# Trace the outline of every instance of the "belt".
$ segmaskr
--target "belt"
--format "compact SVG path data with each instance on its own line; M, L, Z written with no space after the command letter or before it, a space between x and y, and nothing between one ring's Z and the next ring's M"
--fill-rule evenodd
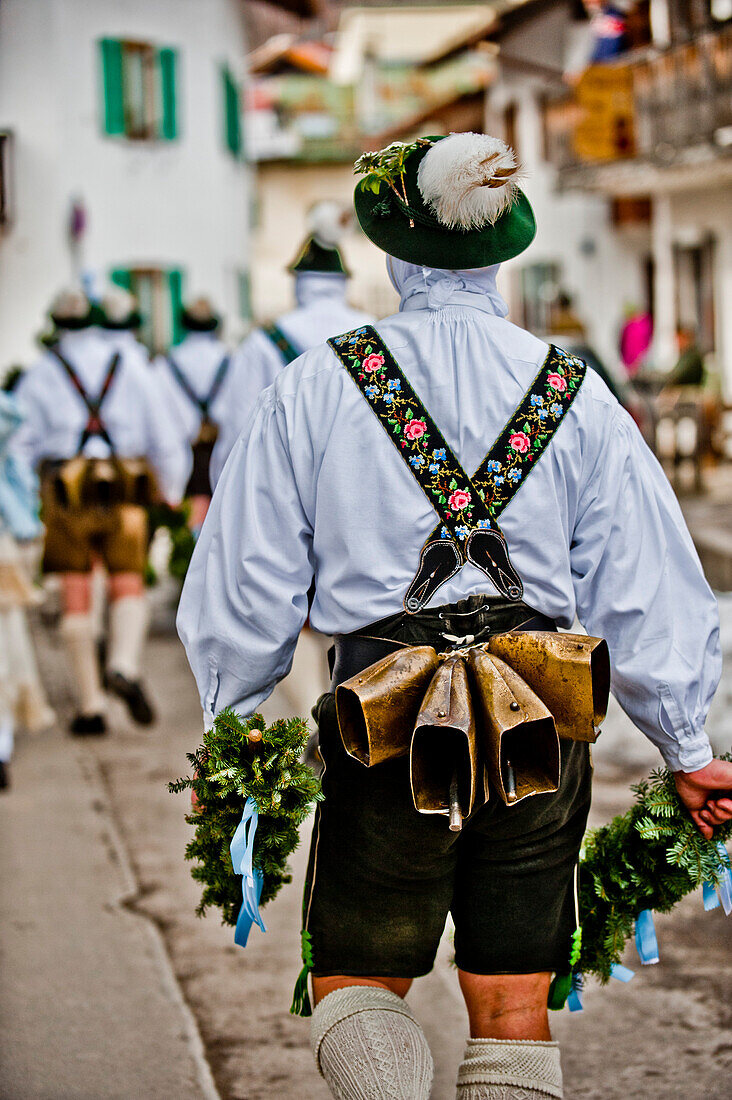
M417 645L431 645L439 652L487 641L489 637L513 630L556 631L556 622L523 603L496 596L479 595L469 597L454 604L444 605L413 614L401 612L368 625L355 632L336 635L331 653L331 690L372 664L400 648Z

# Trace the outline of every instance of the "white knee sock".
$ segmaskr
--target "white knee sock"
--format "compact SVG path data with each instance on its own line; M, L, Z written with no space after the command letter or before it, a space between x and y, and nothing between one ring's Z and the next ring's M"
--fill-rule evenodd
M556 1042L524 1040L487 1039L468 1039L463 1059L458 1072L456 1100L546 1100L550 1097L561 1098L563 1094L559 1046Z
M334 991L318 1003L312 1016L311 1035L313 1050L319 1070L336 1100L428 1100L432 1081L433 1064L426 1038L404 999L382 987L366 986L349 986Z
M118 672L131 680L137 680L140 675L141 658L148 625L148 610L146 596L125 596L112 602L109 611L109 647L107 665L110 671Z
M70 613L63 616L61 624L61 632L65 641L77 689L80 713L87 716L103 713L105 708L105 699L102 689L91 615L87 613Z

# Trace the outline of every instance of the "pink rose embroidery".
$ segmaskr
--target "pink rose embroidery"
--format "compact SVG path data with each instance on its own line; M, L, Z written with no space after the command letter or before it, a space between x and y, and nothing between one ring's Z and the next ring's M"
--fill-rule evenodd
M527 452L530 445L530 441L527 435L521 431L512 435L509 439L509 443L512 449L523 454Z
M565 378L556 373L552 373L547 376L547 383L555 390L559 392L564 392L567 387Z
M451 494L448 500L449 507L454 511L459 511L465 508L471 501L471 496L470 492L463 490L454 490Z
M423 421L412 419L406 426L404 430L405 437L409 440L412 441L420 439L425 433L426 429L426 425Z
M376 353L372 353L365 358L362 363L362 367L366 372L371 373L383 366L385 360L383 355Z

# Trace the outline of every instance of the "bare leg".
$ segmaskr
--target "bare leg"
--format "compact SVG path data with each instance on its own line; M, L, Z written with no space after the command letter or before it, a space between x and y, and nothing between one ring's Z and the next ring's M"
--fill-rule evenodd
M458 1071L457 1100L508 1100L519 1095L525 1100L547 1100L562 1097L562 1079L558 1044L552 1042L548 1023L547 998L551 975L547 973L520 975L476 975L459 970L459 980L469 1014L471 1038L467 1042L463 1060Z
M459 970L459 979L469 1016L471 1037L480 1038L551 1040L548 1020L547 999L551 977L550 973L519 975L476 975Z
M412 979L381 977L366 977L340 976L313 977L313 989L314 1003L316 1004L333 991L349 986L375 986L387 989L404 999L412 983Z

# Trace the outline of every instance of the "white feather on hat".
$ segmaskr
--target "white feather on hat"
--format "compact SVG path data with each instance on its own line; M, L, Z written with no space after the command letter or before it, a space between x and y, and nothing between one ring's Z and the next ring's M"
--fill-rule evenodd
M101 306L108 320L113 323L120 324L126 322L137 308L137 301L131 293L122 287L115 286L107 289L102 299Z
M440 223L450 229L480 229L495 222L513 204L517 191L518 162L514 151L503 141L490 135L471 133L454 133L432 145L419 164L417 182L422 197Z

